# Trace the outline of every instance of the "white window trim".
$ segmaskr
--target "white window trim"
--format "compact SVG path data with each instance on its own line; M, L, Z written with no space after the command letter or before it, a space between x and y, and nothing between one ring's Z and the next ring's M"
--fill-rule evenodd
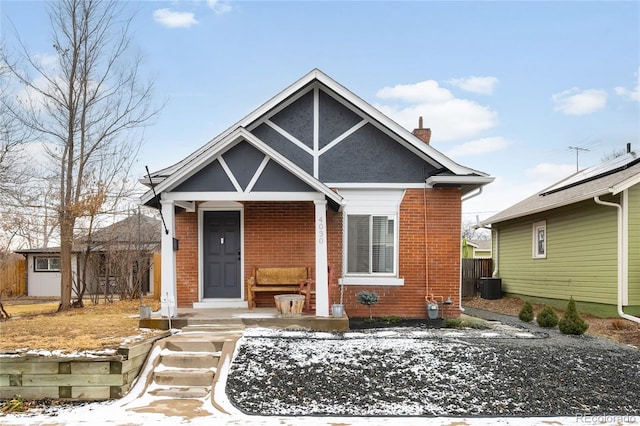
M546 221L540 221L533 224L532 229L532 257L535 259L545 259L547 256L547 239L548 237L546 227ZM538 233L541 228L544 232L543 248L543 253L540 253L538 249Z
M34 256L34 272L60 272L61 270L60 268L56 269L51 269L51 260L54 259L58 259L60 262L60 256ZM41 259L47 259L48 268L46 269L42 269L38 268L38 260Z
M400 286L404 285L404 278L398 276L399 264L400 204L404 196L405 190L386 189L382 190L366 189L347 189L338 191L345 200L343 220L343 262L344 277L338 280L340 285L373 285ZM346 266L348 262L347 220L349 215L387 216L393 218L394 222L394 273L377 273L367 274L346 272Z

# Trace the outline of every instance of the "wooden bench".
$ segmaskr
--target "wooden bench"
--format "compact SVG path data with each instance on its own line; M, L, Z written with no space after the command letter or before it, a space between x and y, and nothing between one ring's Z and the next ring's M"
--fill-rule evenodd
M301 284L307 281L310 277L309 268L303 267L289 267L287 268L254 268L252 276L248 278L247 282L248 294L248 304L250 309L255 308L255 292L275 292L294 293L299 294Z

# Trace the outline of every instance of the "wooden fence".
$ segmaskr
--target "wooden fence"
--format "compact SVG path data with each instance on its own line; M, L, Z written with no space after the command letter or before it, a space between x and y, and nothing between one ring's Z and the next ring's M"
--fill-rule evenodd
M465 298L473 297L477 295L479 291L479 281L481 277L491 277L493 267L491 258L475 259L471 258L462 259L462 297Z
M26 294L26 259L22 256L10 256L0 260L0 296L5 297L14 297Z

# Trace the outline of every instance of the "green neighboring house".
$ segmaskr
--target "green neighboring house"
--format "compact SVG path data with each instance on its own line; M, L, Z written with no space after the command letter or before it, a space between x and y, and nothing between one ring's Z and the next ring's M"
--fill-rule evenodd
M483 221L482 225L491 226L493 246L494 276L502 278L502 291L512 294L557 299L568 299L572 296L578 301L617 305L619 314L623 316L622 307L631 307L634 312L640 305L640 156L628 146L626 154L581 171Z
M462 243L462 258L469 258L484 259L492 257L492 241L489 239L472 239L468 240L465 238L463 238Z

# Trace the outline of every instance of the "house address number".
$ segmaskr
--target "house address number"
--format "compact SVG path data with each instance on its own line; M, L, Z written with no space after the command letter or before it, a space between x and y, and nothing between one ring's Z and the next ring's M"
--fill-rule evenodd
M326 234L325 236L326 229L324 219L321 215L317 221L317 235L318 241L317 239L318 244L324 244L325 242Z

